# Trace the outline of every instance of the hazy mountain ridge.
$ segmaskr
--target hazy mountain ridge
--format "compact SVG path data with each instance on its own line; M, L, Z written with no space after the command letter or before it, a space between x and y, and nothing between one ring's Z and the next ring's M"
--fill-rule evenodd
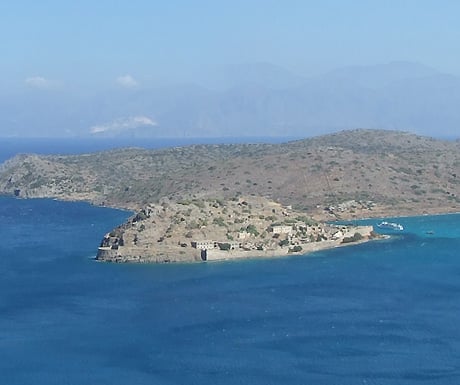
M107 130L97 134L105 136L169 137L188 136L239 136L282 135L309 136L357 127L409 130L421 134L448 136L456 136L460 125L460 78L439 72L433 69L416 63L394 62L385 65L345 67L316 77L306 78L274 65L262 63L236 67L223 74L219 88L214 89L192 84L160 87L146 84L132 89L112 89L106 93L88 96L67 93L65 89L40 91L36 90L24 100L22 94L7 98L1 105L2 126L9 127L12 133L25 135L39 127L45 136L89 136L92 127L104 125L108 127L119 119L145 117L154 121L156 125L144 126L130 126L123 130Z
M51 156L21 155L5 163L0 170L0 192L25 197L52 197L61 199L86 200L96 203L131 208L137 208L164 198L174 201L192 197L208 197L231 198L242 195L261 196L308 211L322 211L325 206L336 206L351 199L361 203L359 207L370 207L366 202L375 204L370 212L357 208L343 215L350 217L354 215L372 216L411 213L458 211L460 188L460 143L437 140L412 134L393 131L359 129L281 144L198 145L158 150L128 149L73 156Z

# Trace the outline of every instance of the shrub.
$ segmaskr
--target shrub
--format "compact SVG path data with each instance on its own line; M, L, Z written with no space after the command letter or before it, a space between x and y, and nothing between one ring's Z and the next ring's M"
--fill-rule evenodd
M190 230L191 229L197 229L201 226L194 220L192 221L191 222L187 224L186 228Z
M228 243L218 243L218 244L220 250L229 251L231 247L232 246Z
M289 245L290 241L289 243L289 240L285 239L283 241L282 239L279 243L280 248L281 247Z
M251 224L246 227L246 232L255 236L258 236L259 234L259 233L254 225Z
M353 236L349 237L347 237L343 238L342 243L349 243L356 242L362 239L363 237L360 233L356 232Z
M225 219L221 217L217 217L213 219L213 224L215 224L219 226L226 226L224 220Z

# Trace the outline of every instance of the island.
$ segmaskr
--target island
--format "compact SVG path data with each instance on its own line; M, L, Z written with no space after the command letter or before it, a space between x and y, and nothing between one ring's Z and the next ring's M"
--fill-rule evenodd
M291 207L259 197L236 197L230 200L212 199L195 199L172 202L164 200L158 204L149 205L134 215L125 223L105 235L98 250L97 260L113 262L168 262L209 261L255 257L268 257L298 254L360 242L378 237L372 226L336 225L318 222Z
M206 261L237 258L278 256L307 253L314 250L354 244L374 239L376 235L371 226L355 226L358 219L365 218L458 212L460 200L460 142L436 139L399 131L356 129L300 140L277 144L256 143L250 144L196 145L153 150L136 148L127 148L80 155L50 155L20 154L0 165L0 193L23 198L51 198L63 200L84 201L97 205L130 209L134 214L128 220L105 235L101 234L102 241L97 252L97 260L120 262L157 262ZM333 225L335 221L348 221L346 226Z

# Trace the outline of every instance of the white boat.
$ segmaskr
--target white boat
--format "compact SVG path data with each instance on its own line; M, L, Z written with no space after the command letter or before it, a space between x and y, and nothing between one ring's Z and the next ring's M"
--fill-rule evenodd
M377 225L380 228L385 229L389 229L399 231L403 231L404 229L404 228L401 224L392 222L383 221Z

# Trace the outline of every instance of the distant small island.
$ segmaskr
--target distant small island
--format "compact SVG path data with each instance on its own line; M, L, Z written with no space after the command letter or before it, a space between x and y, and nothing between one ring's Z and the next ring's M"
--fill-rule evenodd
M87 201L97 205L124 208L135 212L133 217L103 237L98 254L98 260L125 262L168 262L295 254L373 239L372 227L334 226L326 224L336 220L352 220L361 218L458 212L460 200L460 142L438 140L397 131L359 129L280 144L195 145L154 150L128 148L82 155L50 156L29 154L19 155L0 165L0 193L24 198L45 197L63 200Z

